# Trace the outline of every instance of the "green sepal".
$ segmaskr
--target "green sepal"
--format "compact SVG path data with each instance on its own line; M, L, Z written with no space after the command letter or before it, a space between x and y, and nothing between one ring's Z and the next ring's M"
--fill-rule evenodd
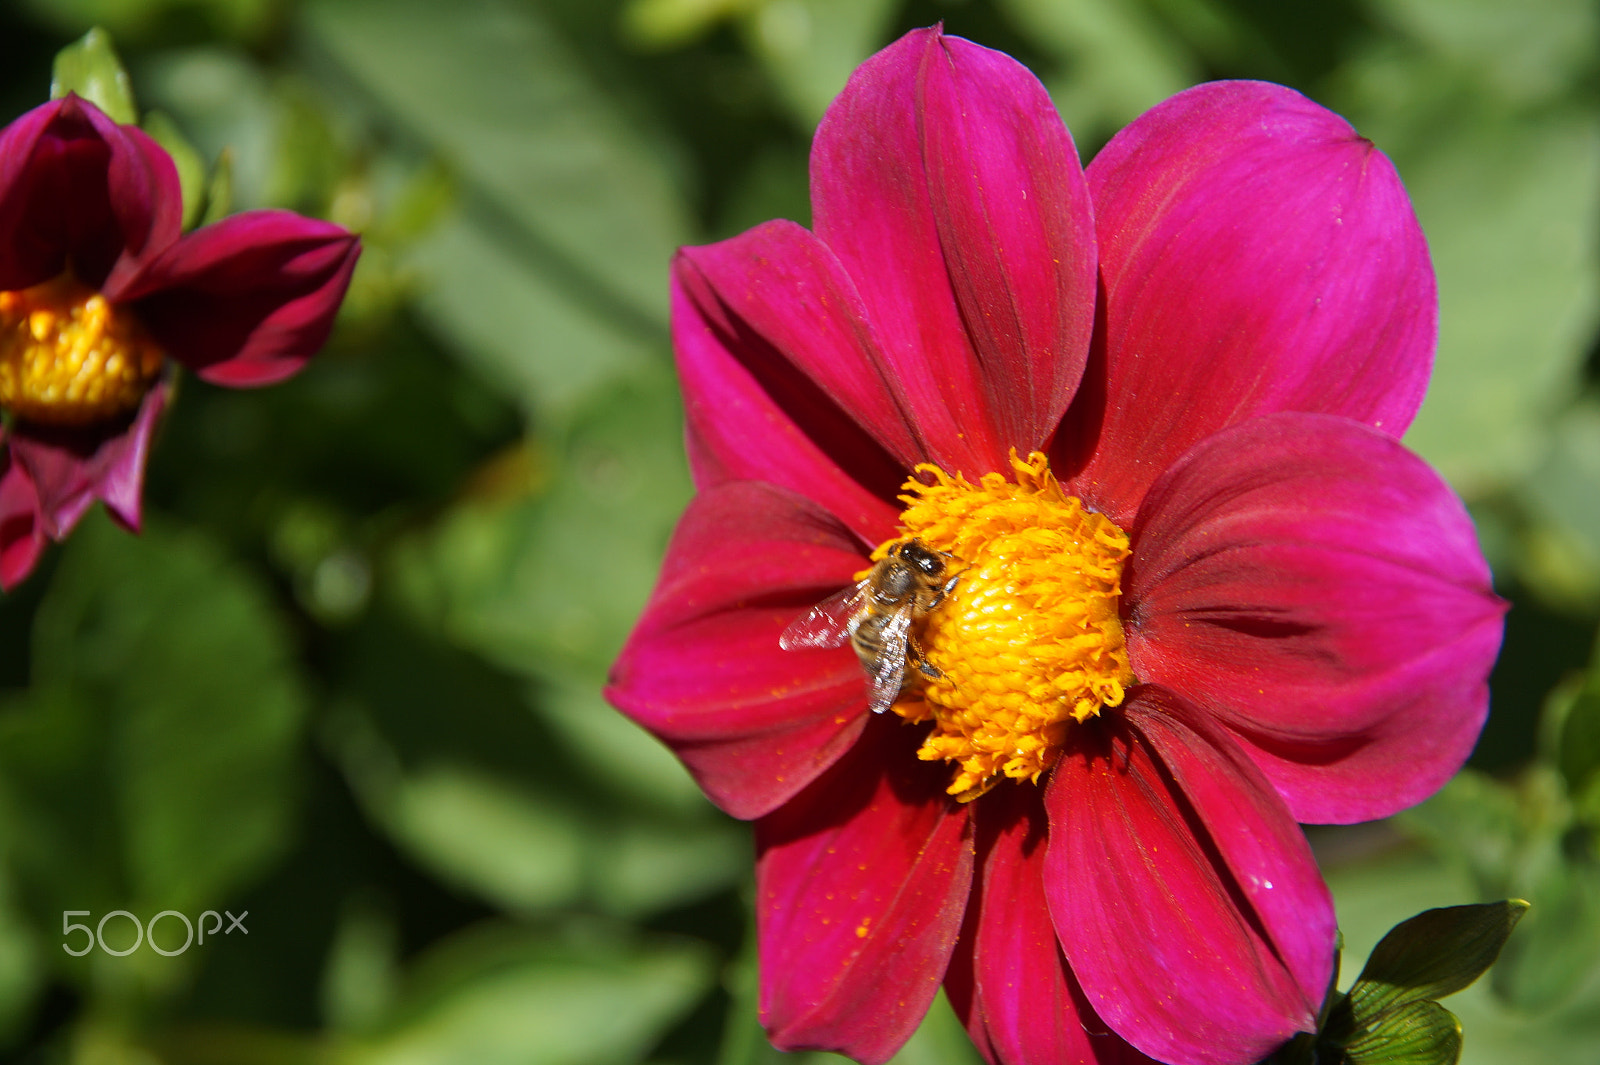
M57 53L54 60L50 93L51 99L59 99L72 92L92 103L119 124L136 124L137 112L130 81L106 31L96 27Z
M1582 795L1600 768L1600 661L1591 666L1588 678L1571 703L1561 728L1557 763L1571 794Z
M1462 1035L1460 1023L1454 1015L1436 1002L1423 1000L1410 1002L1384 1013L1377 1023L1350 1040L1343 1048L1344 1065L1455 1065L1461 1053Z
M1356 1031L1369 1026L1379 1015L1411 1003L1440 998L1467 987L1493 964L1510 934L1528 908L1528 902L1513 899L1490 903L1430 909L1397 925L1378 943L1348 996L1350 1016Z
M145 116L142 127L171 157L176 167L182 192L183 211L182 228L187 232L197 224L206 201L206 169L202 157L167 114L154 109Z
M206 187L205 208L200 221L201 225L209 225L222 219L230 212L232 204L233 174L233 157L231 148L224 147L219 155Z

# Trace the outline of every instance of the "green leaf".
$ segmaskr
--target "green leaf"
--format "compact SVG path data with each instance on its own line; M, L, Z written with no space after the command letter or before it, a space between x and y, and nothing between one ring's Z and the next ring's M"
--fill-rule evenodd
M591 862L594 872L596 900L605 912L627 917L639 917L707 897L731 885L748 872L753 860L748 827L721 818L687 826L625 821L611 826L593 839Z
M184 135L175 122L164 111L152 110L145 115L143 129L171 156L178 172L183 200L183 228L186 232L197 225L207 200L206 189L207 178L205 165L199 153Z
M1377 945L1349 994L1350 1010L1356 1027L1366 1026L1381 1014L1410 1003L1440 998L1467 987L1492 965L1529 904L1519 900L1431 909L1396 926Z
M1571 395L1600 312L1600 248L1587 236L1600 226L1600 133L1593 112L1567 108L1531 115L1509 113L1443 81L1431 81L1425 66L1374 60L1366 71L1368 100L1347 110L1361 132L1393 156L1427 234L1440 288L1440 335L1431 389L1405 440L1469 498L1516 485L1535 468L1545 447L1551 413Z
M266 175L264 197L266 203L320 216L326 211L340 180L355 169L333 124L323 99L307 84L295 77L282 77L273 82L270 99L273 116L271 163Z
M1495 994L1518 1008L1530 1011L1547 1011L1571 999L1600 965L1600 869L1593 861L1560 856L1529 879L1527 890L1534 907L1495 965L1490 982Z
M518 405L534 423L565 420L589 396L655 362L661 345L641 337L595 307L576 299L486 225L454 212L408 250L404 264L418 279L415 302L422 314L451 340L455 353L491 385Z
M276 0L22 0L38 18L69 32L75 32L87 25L109 25L118 35L133 39L145 39L153 34L170 33L177 16L186 16L227 36L242 39L256 38L280 21L282 13Z
M1524 0L1510 5L1501 0L1374 0L1368 5L1380 19L1404 31L1436 53L1457 62L1490 81L1502 95L1529 102L1556 95L1581 76L1592 60L1592 43L1600 32L1600 12L1590 0Z
M501 923L458 937L422 960L416 985L383 1037L352 1048L351 1060L367 1065L413 1065L420 1062L458 1065L606 1065L636 1061L702 993L711 969L702 951L680 942L636 946L602 937L573 943L552 943Z
M681 762L661 742L605 702L595 681L553 677L529 696L537 711L583 762L584 766L630 800L645 802L650 809L697 815L710 812L712 808Z
M234 185L233 181L234 169L232 149L225 147L219 154L206 186L205 209L200 224L207 225L219 221L230 213L232 206Z
M359 647L322 735L370 817L411 859L456 889L514 913L545 916L553 909L579 903L630 917L697 900L726 886L750 865L748 829L714 812L666 749L589 693L569 706L573 712L598 716L609 726L604 733L587 733L593 743L621 740L614 757L642 750L675 777L669 791L640 786L606 788L588 772L592 758L572 756L563 742L568 737L528 711L529 686L508 680L471 656L430 646L410 631L379 620L367 620L352 635Z
M1591 399L1582 399L1565 410L1546 427L1547 453L1529 476L1516 484L1517 500L1528 517L1521 544L1509 560L1516 566L1517 575L1547 602L1566 613L1591 614L1600 603L1600 404Z
M1423 836L1437 852L1463 864L1471 872L1480 896L1513 895L1531 900L1533 905L1494 967L1491 983L1496 995L1525 1009L1544 1009L1564 1000L1582 983L1600 958L1600 877L1581 849L1563 845L1572 834L1572 808L1560 773L1548 763L1537 762L1522 773L1513 787L1469 770L1463 772L1432 799L1401 816L1402 824Z
M1201 79L1197 61L1178 40L1164 30L1141 4L1118 3L1113 0L1085 0L1067 5L1044 0L1003 0L1001 5L1036 42L1063 62L1064 70L1046 83L1059 111L1080 143L1093 141L1110 134L1152 106Z
M322 1012L330 1028L340 1033L366 1034L378 1027L393 1005L398 988L399 931L391 913L360 896L348 900L341 913L328 952L320 990Z
M1344 1045L1344 1061L1349 1065L1453 1065L1460 1057L1462 1036L1460 1023L1448 1010L1433 1001L1414 1001L1384 1013L1377 1022Z
M1600 663L1590 667L1587 679L1568 708L1561 731L1558 752L1558 766L1572 795L1579 796L1585 792L1600 766Z
M1388 848L1362 859L1323 863L1352 959L1364 958L1388 929L1405 917L1442 901L1467 900L1477 893L1454 874L1456 870L1418 848ZM1594 1048L1600 1044L1600 1020L1581 997L1569 1009L1533 1015L1508 1007L1491 992L1490 981L1482 980L1448 1000L1449 1009L1459 1017L1466 1033L1464 1057L1473 1065L1532 1062L1542 1065L1594 1065ZM1495 979L1528 929L1520 927L1490 975ZM1544 908L1538 897L1524 925ZM1344 831L1358 837L1368 831L1366 827Z
M141 90L149 101L173 114L204 159L217 160L207 186L212 197L202 221L214 221L237 207L285 206L267 200L272 174L277 170L281 119L274 101L273 84L266 71L246 55L217 46L198 46L147 54L140 66ZM225 164L219 157L225 153L230 157Z
M598 684L634 623L654 583L670 532L691 492L681 445L681 410L674 381L664 370L624 383L584 409L565 440L548 486L539 494L510 499L468 500L450 512L434 531L405 545L396 556L397 573L413 604L425 615L432 614L455 641L516 672L532 677L582 677Z
M368 805L388 826L392 836L410 853L446 881L465 888L506 910L526 914L574 901L582 890L584 847L580 824L563 810L511 783L466 766L441 765L397 778L385 793L373 796Z
M667 262L689 233L687 212L665 161L669 154L622 118L622 110L533 6L502 0L466 0L443 5L429 0L318 0L305 6L305 24L317 40L389 111L396 123L441 155L497 230L525 245L525 257L640 332L651 333L666 324Z
M58 99L72 92L94 104L119 124L135 124L138 118L130 81L114 48L109 34L97 27L57 53L54 61L50 94L52 99Z
M306 700L283 625L255 581L200 534L152 520L142 537L129 536L97 511L80 525L67 548L34 624L34 689L0 740L0 783L28 808L40 864L33 866L46 911L116 901L146 915L167 908L196 913L256 872L286 843L292 820L292 780Z
M42 989L44 975L38 948L31 932L22 916L16 909L12 897L13 891L4 867L0 867L0 1047L10 1046L23 1024L27 1023L37 995ZM0 831L9 828L0 814Z
M1471 768L1462 770L1428 801L1400 815L1399 823L1428 842L1438 852L1464 864L1481 894L1490 896L1512 892L1511 882L1522 842L1522 818L1515 789Z
M806 130L813 127L858 65L885 44L897 5L893 0L761 0L749 4L743 21L744 35L753 53L761 59L793 114Z
M67 685L37 679L28 691L9 695L0 708L0 823L4 828L5 857L15 874L19 898L41 923L53 910L90 908L99 913L127 903L121 867L121 840L109 817L117 806L117 792L105 767L112 754L104 714L97 712L86 694Z
M550 739L522 706L521 688L468 655L438 646L379 611L365 618L350 634L342 683L322 736L368 815L408 856L451 886L515 913L535 913L575 901L585 887L586 821L578 815L581 803L562 799L575 781L551 752Z
M710 31L715 24L750 7L755 0L630 0L621 11L620 27L626 39L634 45L650 50L665 50L686 44Z

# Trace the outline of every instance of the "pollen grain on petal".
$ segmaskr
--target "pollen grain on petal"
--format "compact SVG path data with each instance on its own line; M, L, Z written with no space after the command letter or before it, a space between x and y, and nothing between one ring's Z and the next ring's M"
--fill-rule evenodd
M1037 451L1024 460L1012 454L1014 481L992 472L973 482L924 463L906 485L901 537L879 546L872 558L881 558L897 543L914 537L956 558L957 583L942 604L926 616L918 640L937 677L919 676L894 707L908 721L935 721L917 756L925 760L948 760L958 767L948 791L963 801L976 798L1003 778L1035 780L1054 764L1072 726L1120 703L1133 680L1118 614L1121 572L1129 553L1128 536L1111 521L1064 493Z

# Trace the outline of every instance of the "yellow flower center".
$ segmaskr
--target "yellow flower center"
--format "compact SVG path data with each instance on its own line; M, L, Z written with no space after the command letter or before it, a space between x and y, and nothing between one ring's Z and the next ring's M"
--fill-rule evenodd
M878 547L872 558L881 559L893 545L914 538L953 557L949 570L959 576L951 593L924 618L918 638L926 659L942 674L934 679L908 669L911 684L894 707L908 721L934 721L918 757L955 762L958 769L948 791L968 802L1005 777L1035 780L1055 763L1071 726L1122 702L1125 688L1133 682L1118 613L1121 571L1129 552L1128 536L1112 522L1064 493L1038 451L1024 461L1012 454L1015 482L998 473L985 474L976 485L929 464L917 467L918 477L907 482L901 536Z
M114 307L103 296L77 281L69 271L48 282L19 291L0 291L0 405L21 419L49 425L80 426L121 416L136 408L160 373L164 356L131 315Z

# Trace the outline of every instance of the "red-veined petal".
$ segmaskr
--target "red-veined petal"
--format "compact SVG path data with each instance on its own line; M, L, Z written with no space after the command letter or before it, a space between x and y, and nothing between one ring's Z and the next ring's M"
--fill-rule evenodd
M48 427L22 423L13 426L10 442L11 458L25 469L37 493L43 532L56 541L64 539L96 499L104 501L111 516L126 528L137 532L141 523L143 479L151 440L167 403L171 384L163 377L145 395L132 420L105 428Z
M1336 930L1332 904L1305 839L1270 783L1224 732L1182 701L1151 685L1140 685L1122 707L1075 730L1076 740L1053 769L1044 800L1051 820L1044 883L1053 919L1071 965L1095 1011L1122 1037L1148 1055L1175 1065L1229 1065L1260 1060L1298 1031L1311 1031L1331 974Z
M235 215L189 234L142 269L119 297L135 305L139 318L164 351L213 384L251 388L277 382L295 373L326 341L360 253L359 239L336 225L280 210L259 210Z
M0 588L9 591L24 580L32 571L42 554L46 541L40 516L38 496L24 469L12 460L8 450L0 455L4 471L0 478Z
M867 716L865 677L852 649L785 651L777 642L784 628L817 602L852 582L854 573L868 565L864 550L845 528L811 502L784 489L758 482L734 482L704 491L694 499L673 536L656 590L613 669L606 698L670 745L716 804L737 818L764 815L796 794L854 743Z
M979 865L962 940L945 986L977 1046L993 1065L1154 1065L1096 1017L1065 960L1049 913L1045 890L1046 820L1041 788L1032 783L1005 781L973 805Z
M59 276L70 264L78 280L116 296L120 280L142 260L170 245L180 234L182 203L176 169L169 156L138 128L119 126L92 104L72 94L29 111L0 132L0 232L8 235L0 245L0 290L24 289Z
M1492 594L1489 574L1465 508L1438 475L1391 437L1349 420L1327 415L1279 414L1221 432L1186 454L1152 489L1132 531L1133 553L1124 581L1128 644L1134 671L1210 711L1231 728L1283 795L1298 821L1349 822L1387 816L1430 795L1458 769L1473 747L1487 713L1487 677L1500 644L1505 604Z
M738 479L777 483L816 501L874 543L891 535L895 508L889 502L923 453L882 371L871 329L852 285L829 250L800 226L779 220L719 244L682 250L673 266L673 329L691 444L691 464L700 488Z
M1038 447L1053 431L1082 373L1094 308L1094 238L1087 189L1072 141L1038 80L1012 58L931 29L912 32L859 67L818 127L812 151L811 182L816 231L854 280L927 451L926 459L970 476L1007 468L1007 452Z
M1096 360L1057 441L1053 465L1073 490L1126 527L1147 487L1182 453L1205 436L1249 417L1284 410L1331 412L1363 421L1398 439L1412 419L1426 387L1436 337L1437 297L1426 242L1393 165L1342 119L1291 90L1258 82L1220 82L1196 87L1160 104L1117 135L1087 169L1096 213L1105 308L1104 361Z
M799 795L757 823L757 917L761 970L761 1015L774 1045L783 1050L820 1049L839 1051L866 1065L879 1065L893 1055L917 1027L937 991L958 933L972 878L973 853L966 808L946 797L947 767L918 761L914 753L922 735L891 714L871 720L856 747Z

